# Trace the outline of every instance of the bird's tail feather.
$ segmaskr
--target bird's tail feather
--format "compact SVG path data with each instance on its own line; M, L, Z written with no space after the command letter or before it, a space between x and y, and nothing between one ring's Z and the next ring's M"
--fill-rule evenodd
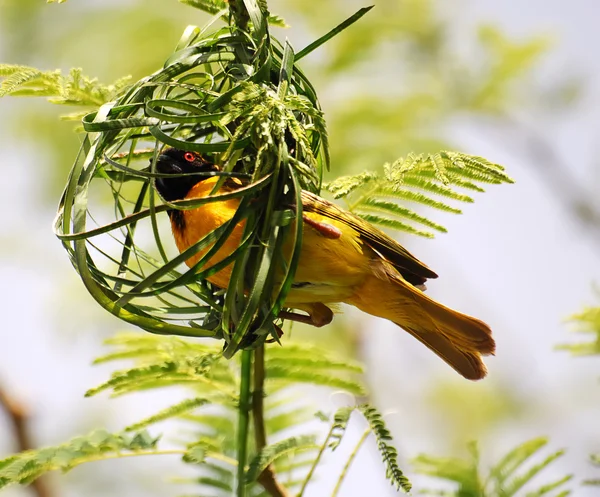
M382 279L371 277L365 283L360 290L348 303L353 305L370 314L388 319L407 331L433 351L465 378L475 380L483 378L487 372L480 355L494 354L495 344L489 326L480 320L451 309L435 301L422 292L400 278Z

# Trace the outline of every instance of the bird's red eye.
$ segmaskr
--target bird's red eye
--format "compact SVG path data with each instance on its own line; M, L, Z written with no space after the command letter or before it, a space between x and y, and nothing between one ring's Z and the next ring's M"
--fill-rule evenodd
M195 156L194 154L190 152L186 152L183 157L184 157L185 160L189 162L194 162L195 160Z

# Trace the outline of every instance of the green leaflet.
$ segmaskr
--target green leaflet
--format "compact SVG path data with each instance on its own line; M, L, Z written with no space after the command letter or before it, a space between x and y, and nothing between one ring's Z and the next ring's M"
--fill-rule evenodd
M326 448L333 450L338 448L345 433L352 413L356 411L360 412L369 423L369 429L360 443L364 440L370 431L375 437L377 446L386 468L386 477L394 487L410 492L412 485L399 467L397 461L397 450L390 444L392 438L379 411L374 407L368 404L343 407L338 409L334 415L329 432L320 447L319 452L308 475L303 484L299 497L301 497L319 462ZM338 491L345 474L343 472L334 492ZM353 459L360 444L349 457Z
M277 459L290 454L294 454L298 452L314 450L319 447L315 443L314 437L308 436L289 437L288 438L265 447L253 458L249 465L249 468L246 474L246 481L251 482L255 481L263 470Z
M437 197L443 197L454 202L472 203L473 199L459 190L462 189L483 192L483 188L477 184L497 184L513 182L501 166L492 163L483 158L455 152L444 151L434 154L409 155L383 167L383 173L365 172L351 176L343 176L323 186L336 198L344 198L350 210L364 219L375 225L430 238L434 236L431 231L421 229L413 225L423 225L439 232L447 232L444 227L404 205L404 202L419 204L435 209L458 214L460 210L447 201L440 201Z
M556 347L559 350L565 350L570 352L575 356L581 356L596 355L600 354L600 307L595 307L587 306L584 310L577 314L571 316L567 319L572 325L573 331L577 333L587 333L591 340L587 342L579 343L562 344Z
M83 463L130 454L160 453L156 447L160 437L153 437L145 431L129 434L113 434L103 430L96 430L87 435L76 437L66 443L53 447L48 447L24 452L0 461L0 489L11 484L28 484L46 472L54 470L67 471Z
M128 426L124 431L133 431L138 430L147 426L173 417L180 416L183 414L209 403L208 399L199 397L201 398L184 399L184 401L169 407L143 420Z
M515 497L522 495L519 491L536 476L564 454L563 450L553 452L536 464L530 466L529 461L534 457L539 457L540 451L547 446L548 440L544 438L537 438L526 442L509 451L502 459L491 468L487 476L483 475L480 466L479 452L475 443L469 446L470 458L466 459L450 457L443 458L424 455L419 456L413 460L413 466L416 472L452 482L458 485L457 491L448 493L449 496L459 497L463 495L470 495L482 497ZM524 497L535 497L539 496L558 497L569 495L570 491L564 489L564 485L572 479L571 474L554 480L528 492Z
M96 107L109 101L129 84L130 77L122 78L109 85L100 84L97 80L83 75L80 69L75 68L70 70L69 74L65 76L59 71L42 71L32 67L6 64L0 64L0 76L3 80L0 85L0 96L45 96L53 103L57 104Z
M369 405L362 405L358 408L367 421L375 437L379 451L386 467L386 476L392 485L398 489L402 488L406 492L410 492L412 486L399 467L397 463L397 450L389 443L392 439L391 435L386 427L382 416L377 409Z

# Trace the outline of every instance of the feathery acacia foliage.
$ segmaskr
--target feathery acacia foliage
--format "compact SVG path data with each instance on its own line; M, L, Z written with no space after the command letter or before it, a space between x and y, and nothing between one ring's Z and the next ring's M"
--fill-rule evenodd
M556 349L568 351L576 357L596 355L600 355L600 307L586 307L584 310L569 317L568 321L574 325L573 331L580 333L585 333L592 334L593 338L591 341L580 343L571 343L558 345ZM583 484L590 485L600 486L600 478L585 480ZM600 455L593 455L589 458L593 464L600 467Z
M433 154L410 155L391 164L384 165L383 174L372 172L365 172L357 175L341 177L323 186L337 199L342 198L346 200L349 210L373 224L426 237L433 237L433 232L412 226L416 224L441 232L446 232L444 227L411 209L399 204L399 202L410 202L457 214L462 211L439 199L439 197L461 202L474 202L471 197L457 190L457 188L479 192L485 191L479 184L490 184L513 183L512 179L505 173L502 166L491 163L483 158L456 152L443 151Z
M591 334L592 341L582 343L570 344L560 344L556 349L569 351L576 356L600 355L600 307L586 307L583 311L570 317L569 322L574 324L573 331L580 333L586 333Z
M88 391L87 395L94 395L109 389L117 396L145 390L175 386L182 386L193 395L127 427L122 435L97 431L86 437L79 437L61 446L32 451L0 461L0 486L15 483L28 483L45 472L55 469L70 469L81 464L101 459L150 454L179 454L185 462L199 466L201 473L196 482L204 487L227 489L235 478L235 415L239 401L237 394L239 388L238 361L225 361L217 346L190 342L179 338L123 333L106 341L114 350L97 359L97 364L124 360L133 361L133 367L115 372L107 382ZM311 345L293 343L286 347L269 349L265 365L267 376L264 389L271 394L266 405L265 426L269 435L276 435L308 419L309 406L290 400L288 388L305 382L339 390L346 384L348 394L363 393L363 387L356 377L362 370L355 364L342 360ZM310 470L313 458L306 458L301 455L319 449L315 435L303 435L283 439L254 451L245 476L246 482L252 488L262 471L271 464L284 475L296 475L294 480L284 478L283 482L292 488L314 476ZM181 448L164 450L157 447L159 438L139 430L169 419L179 420L194 428ZM378 413L367 405L356 406L369 422L390 472L390 478L394 483L401 474L395 460L395 450L388 444L390 437ZM298 379L297 370L309 370ZM296 478L304 473L310 473L308 477ZM277 371L272 377L271 370Z
M88 391L87 396L95 395L103 391L110 390L116 395L126 394L136 390L158 388L177 385L193 387L199 398L212 400L217 397L221 403L234 407L237 401L236 395L239 384L237 373L238 363L225 360L218 345L187 341L176 337L160 338L153 335L140 335L136 333L122 333L106 341L117 350L97 359L96 364L118 360L129 359L136 361L134 367L115 372L109 380L101 385ZM353 395L364 395L364 386L356 378L362 371L361 367L351 361L343 360L313 345L287 342L284 348L272 347L266 357L266 383L270 392L277 392L293 384L303 383L330 388L342 389ZM162 417L165 413L159 413L152 417Z
M0 97L9 96L46 97L50 103L66 105L96 108L115 98L130 82L131 77L125 77L110 85L101 84L97 79L90 78L82 74L82 70L77 68L71 69L67 76L63 75L60 70L50 71L42 71L32 67L9 64L0 64L0 77L2 81L0 85ZM89 110L79 114L75 114L67 117L74 120L80 120Z
M600 454L596 454L598 455L594 455L590 456L590 460L594 465L600 469ZM600 487L600 478L597 478L593 479L585 480L583 483L587 485L598 486Z
M307 486L326 449L336 450L339 446L346 431L351 416L354 411L360 412L368 423L369 427L364 433L358 444L350 456L345 467L340 476L332 495L337 495L345 477L348 469L359 449L371 432L375 437L378 448L386 468L386 477L395 488L409 493L412 486L397 464L397 450L388 443L392 440L390 433L386 427L383 418L376 408L367 404L359 404L361 405L341 407L335 412L331 420L323 413L317 414L324 421L330 421L330 427L329 432L320 446L319 451L303 484L299 494L302 497Z
M543 470L564 454L564 450L558 450L545 457L541 461L531 464L531 459L535 457L541 457L540 452L549 442L544 438L537 438L526 442L514 448L489 470L487 475L481 474L479 451L475 443L468 446L470 457L466 459L449 457L443 458L421 455L413 460L413 466L416 472L451 482L456 489L452 491L440 490L428 490L425 494L452 497L515 497L519 496L532 497L565 497L571 493L563 487L573 478L569 474L537 488L525 491L524 487Z
M132 434L111 434L103 430L96 430L88 435L77 437L64 444L54 447L49 447L25 452L10 457L0 461L0 489L8 485L17 483L25 485L30 483L44 473L55 470L67 471L78 465L88 462L133 455L161 454L156 447L159 439L151 436L145 431ZM182 455L185 451L180 451Z

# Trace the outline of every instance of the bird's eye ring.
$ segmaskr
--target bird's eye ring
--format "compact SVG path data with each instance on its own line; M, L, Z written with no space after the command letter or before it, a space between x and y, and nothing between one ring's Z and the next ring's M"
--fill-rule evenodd
M185 160L189 162L194 162L195 160L195 156L194 154L190 152L186 152L183 157L184 157Z

